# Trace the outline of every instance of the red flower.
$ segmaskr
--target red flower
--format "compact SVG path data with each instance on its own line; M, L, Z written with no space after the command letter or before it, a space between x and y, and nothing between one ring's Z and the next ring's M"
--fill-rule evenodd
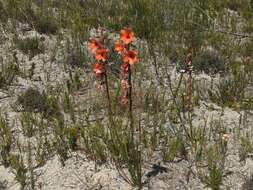
M100 84L99 84L96 86L97 90L101 91L104 90L104 86Z
M129 102L129 97L126 95L125 95L121 97L121 103L125 105L126 104Z
M89 47L94 54L98 49L102 47L102 45L95 39L91 39L89 42Z
M129 84L127 80L126 79L122 79L124 80L121 80L121 87L124 89L128 89L129 88Z
M121 42L116 42L115 45L115 50L120 53L122 53L125 49L124 43L123 45Z
M99 61L106 61L107 57L108 59L108 53L110 51L106 48L101 48L103 49L98 49L96 52L96 60Z
M135 50L131 50L127 51L124 55L123 60L125 63L128 63L132 65L132 64L136 63L138 59L137 58L137 51Z
M96 63L94 66L93 70L95 73L95 74L99 76L100 75L104 74L105 70L103 64L101 63Z
M127 63L124 63L121 67L123 71L124 74L128 74L130 67L131 66Z
M134 41L135 35L132 29L130 28L125 28L121 30L120 33L120 38L125 44L129 44Z

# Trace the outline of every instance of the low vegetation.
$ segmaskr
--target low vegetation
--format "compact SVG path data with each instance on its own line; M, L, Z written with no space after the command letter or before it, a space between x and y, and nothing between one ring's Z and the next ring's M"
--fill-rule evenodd
M0 45L0 87L0 166L11 172L20 189L44 189L43 184L38 182L39 176L36 169L45 166L51 158L57 157L62 167L66 167L69 159L73 158L76 154L85 156L86 161L94 162L97 167L110 165L117 171L117 175L127 184L133 188L140 189L149 188L161 173L168 177L171 173L177 177L170 178L166 188L208 188L214 190L233 189L234 178L242 178L238 169L231 169L230 164L245 166L252 160L253 149L251 128L253 120L253 74L252 39L253 1L248 0L238 1L214 1L194 0L188 1L166 0L157 2L152 0L116 0L100 1L88 0L84 1L50 0L41 1L35 0L0 0L0 26L3 32L3 39ZM245 174L245 179L240 181L241 188L250 190L252 182L252 175ZM0 189L9 189L8 181L0 179Z

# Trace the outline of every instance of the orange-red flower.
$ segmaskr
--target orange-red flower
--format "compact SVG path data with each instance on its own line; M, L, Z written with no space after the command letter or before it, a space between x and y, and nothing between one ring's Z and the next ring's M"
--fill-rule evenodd
M126 95L125 95L121 97L121 103L125 105L126 104L129 102L129 97Z
M135 40L135 35L132 29L130 28L125 28L121 30L120 33L120 38L125 44L129 44Z
M101 91L104 90L104 86L101 84L99 84L96 86L97 90Z
M130 50L126 52L123 57L123 61L126 63L128 63L132 65L132 64L136 63L138 59L137 58L137 51L135 50Z
M89 42L89 47L94 54L98 49L102 47L102 45L95 39L91 39Z
M96 60L99 61L106 61L107 57L108 59L108 53L110 51L106 48L101 48L103 49L98 49L96 52Z
M129 88L129 84L127 80L126 79L122 79L124 80L121 80L121 87L124 89L128 89Z
M229 134L223 134L222 139L223 140L227 142L230 138L232 136Z
M129 69L130 65L128 63L124 63L121 67L123 71L124 74L128 74L130 67Z
M103 64L101 63L96 63L94 66L93 70L95 73L95 74L99 76L100 75L104 74L105 70Z
M125 45L120 42L116 42L115 45L115 50L120 53L122 53L125 49Z

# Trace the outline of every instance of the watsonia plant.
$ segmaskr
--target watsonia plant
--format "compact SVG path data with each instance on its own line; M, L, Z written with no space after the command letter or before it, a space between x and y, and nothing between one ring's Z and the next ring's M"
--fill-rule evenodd
M135 124L133 114L132 79L132 70L131 68L138 60L137 56L138 52L134 48L133 43L135 40L135 34L131 27L125 27L120 32L120 39L114 43L114 50L111 50L118 53L122 61L121 68L121 79L120 84L121 88L120 93L120 99L119 101L121 105L128 107L128 121L129 131L125 126L125 119L117 118L112 109L112 100L109 87L110 83L108 73L109 67L113 66L112 62L117 63L117 60L112 60L113 56L110 56L110 49L109 50L111 40L107 37L108 35L106 29L100 29L97 37L90 39L89 47L95 55L96 62L94 65L93 70L99 82L98 88L105 91L107 102L109 125L109 133L107 138L103 138L104 143L100 144L103 148L106 145L111 158L122 177L131 184L137 186L140 190L142 186L141 157L140 145L141 139L141 134L140 125ZM132 179L129 179L122 168L122 162L127 165L128 171ZM139 140L135 141L134 133L136 125L139 132ZM101 146L96 146L95 149L100 150ZM104 157L99 154L100 159Z
M13 142L13 138L11 130L9 125L8 124L6 117L0 115L0 163L2 164L6 167L8 167L10 163L10 157L11 147Z
M122 57L123 64L121 65L122 73L121 87L122 91L121 98L121 103L125 105L128 104L129 108L129 115L132 126L132 77L131 66L137 62L137 51L133 48L132 44L135 39L135 35L132 28L128 27L120 30L120 41L115 42L115 49ZM109 84L108 79L107 68L109 64L108 58L109 48L105 47L109 45L109 39L106 38L107 34L105 29L99 30L100 36L96 38L92 38L90 41L89 47L94 54L97 62L94 65L94 72L100 81L99 87L101 90L105 84L106 94L108 102L108 112L110 116L112 114L111 99L109 89Z

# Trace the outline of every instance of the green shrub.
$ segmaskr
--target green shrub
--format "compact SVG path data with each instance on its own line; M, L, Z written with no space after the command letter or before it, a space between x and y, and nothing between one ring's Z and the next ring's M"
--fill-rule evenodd
M163 157L164 161L172 161L176 158L180 157L181 158L185 156L186 151L184 143L182 137L175 137L177 138L170 139L168 143L168 150L167 147L164 147L163 150Z
M41 113L46 117L48 118L53 117L61 117L62 115L60 111L60 109L57 98L53 96L49 96L44 92L40 92L36 89L32 88L28 88L27 90L17 97L16 106L19 110L20 111L28 112Z
M0 88L3 88L11 84L12 84L12 83L17 75L18 75L20 70L17 64L11 62L9 63L2 63L0 69Z
M0 180L0 189L4 190L7 189L7 183L9 182Z
M215 145L209 147L206 147L206 151L204 153L204 159L206 159L207 168L206 169L208 170L204 170L204 173L201 173L200 176L201 181L205 184L205 186L210 188L213 190L222 190L221 186L223 185L224 176L225 172L225 164L227 148L227 141L221 139L217 141Z
M28 112L43 112L49 109L47 103L47 97L45 93L42 93L40 92L36 89L32 88L28 88L25 92L18 96L16 104L21 106L23 111Z
M8 17L6 10L5 10L2 2L0 0L0 11L1 9L0 14L0 21L2 22L6 22L7 20L7 15Z
M243 185L242 189L245 190L253 190L253 174L251 174L251 177L247 179L246 180L246 181Z
M241 161L245 161L246 157L247 159L248 154L253 152L253 147L252 143L249 138L248 136L244 136L246 137L241 137L241 145L239 151L240 162Z
M11 155L10 159L11 165L12 170L13 168L13 172L15 176L15 179L19 182L21 186L20 189L23 190L24 190L27 184L26 180L27 178L27 169L24 163L23 157L20 155Z
M39 33L50 34L56 34L58 30L58 24L55 18L53 17L54 13L53 9L51 8L49 4L46 5L49 1L44 4L49 7L44 8L41 7L36 10L35 11L35 7L36 1L32 0L8 0L4 5L0 0L0 7L1 11L0 16L1 16L0 20L5 20L9 18L16 20L23 23L28 23L30 26L35 28ZM39 4L38 1L37 4Z
M78 148L77 145L78 135L79 137L78 133L79 135L79 126L71 126L73 127L69 128L68 133L68 139L69 145L72 150L76 150Z
M85 55L80 49L74 48L75 49L70 49L67 56L67 60L66 60L68 65L70 65L72 67L83 67L85 63L85 62L87 59Z
M202 72L203 71L208 74L210 73L214 73L223 72L225 71L225 61L216 53L211 52L209 51L205 51L196 56L194 60L193 61L193 66L194 71L198 72Z
M225 71L226 67L225 66L225 62L223 58L216 53L209 51L203 51L205 52L201 52L194 57L193 60L193 71L197 73L201 72L205 72L207 74L213 74L221 72L221 73ZM179 53L173 53L172 55L171 53L170 59L172 63L177 63L177 71L182 70L180 69L187 70L186 56L178 54Z
M246 75L242 72L236 72L233 77L228 78L224 79L220 79L220 80L215 89L212 89L208 91L210 97L212 101L216 103L221 106L227 106L232 107L236 106L236 103L242 103L244 99L245 91L246 88L248 83L247 80L248 80Z
M9 0L4 2L4 10L6 11L8 18L19 21L19 22L26 23L32 20L34 20L35 16L34 10L32 8L32 1L30 0Z
M13 142L13 138L12 134L11 129L7 122L7 118L6 118L1 115L0 116L0 162L6 167L8 167L10 163L10 160L9 160L11 148Z
M57 154L62 165L63 166L65 166L65 162L69 157L69 151L70 149L68 141L68 137L67 128L63 119L62 118L58 118L55 120L54 131L54 140L53 144L56 154Z
M21 118L20 119L21 123L22 131L24 135L24 136L31 137L35 134L36 129L35 125L36 127L36 120L33 114L29 112L25 112L21 114Z
M44 45L40 42L40 39L36 37L32 37L34 38L17 39L19 38L14 39L14 41L16 44L17 48L25 54L27 54L33 57L38 54L43 53L45 49Z
M39 33L44 34L56 34L58 31L58 24L56 20L56 19L51 16L48 15L51 13L45 13L41 12L43 13L37 15L36 17L36 21L34 23L35 28ZM51 14L53 14L52 12Z

